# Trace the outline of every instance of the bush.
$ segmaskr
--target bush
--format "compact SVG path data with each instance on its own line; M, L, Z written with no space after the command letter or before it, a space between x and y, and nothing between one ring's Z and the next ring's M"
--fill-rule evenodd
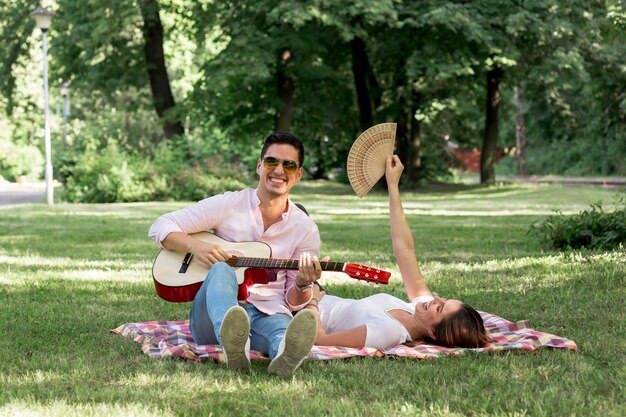
M551 249L578 249L582 248L595 249L612 249L626 245L626 200L623 196L618 201L618 210L609 213L605 212L599 203L592 205L590 209L581 212L573 216L565 216L559 212L555 215L548 218L531 226L529 233L535 236L543 247Z
M42 178L45 162L43 155L36 146L15 144L9 141L0 141L0 175L6 179L14 182L20 176L25 176L30 179L34 180Z
M239 163L226 161L221 154L207 154L193 148L198 146L194 141L181 144L161 144L155 153L155 157L152 163L152 169L146 180L154 186L153 200L159 200L196 201L210 196L228 191L238 190L246 187L249 179L246 167ZM195 155L196 159L186 156L189 154Z
M115 142L110 142L108 146L102 149L89 149L77 157L72 155L66 157L60 173L64 179L64 191L61 197L67 201L74 202L97 203L144 201L149 200L153 194L149 185L145 184L143 180L146 170L145 164L139 163L124 152L120 150Z
M533 175L542 175L553 174L575 176L626 176L626 141L622 139L609 138L600 136L596 138L588 138L582 137L577 140L554 140L550 142L533 145L529 145L527 149L528 159L528 174Z
M135 156L120 149L115 141L109 141L108 145L100 150L98 146L88 146L83 151L75 150L63 155L60 173L64 186L62 197L65 201L89 203L103 203L160 200L179 200L196 201L212 195L244 188L247 182L246 171L235 164L225 162L221 155L215 155L202 161L190 159L184 148L164 144L157 149L153 161L139 155Z
M213 195L222 193L228 191L238 190L246 187L246 184L235 178L227 177L217 176L208 171L205 167L197 166L185 168L178 172L165 183L167 187L167 192L161 190L160 195L156 195L154 199L163 199L197 201Z

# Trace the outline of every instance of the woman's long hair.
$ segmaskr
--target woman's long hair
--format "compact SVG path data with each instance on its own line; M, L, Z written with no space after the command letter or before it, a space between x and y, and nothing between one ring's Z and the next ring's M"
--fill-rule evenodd
M448 347L477 348L483 347L492 341L488 335L481 316L475 309L466 303L462 303L461 308L455 313L447 317L435 326L434 331L435 340L430 340L434 343Z

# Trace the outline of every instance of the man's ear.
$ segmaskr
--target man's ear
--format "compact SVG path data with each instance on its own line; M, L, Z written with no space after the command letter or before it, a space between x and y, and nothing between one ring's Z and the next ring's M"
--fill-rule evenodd
M260 169L262 162L262 161L260 158L257 163L256 170L257 174L261 175L260 174Z

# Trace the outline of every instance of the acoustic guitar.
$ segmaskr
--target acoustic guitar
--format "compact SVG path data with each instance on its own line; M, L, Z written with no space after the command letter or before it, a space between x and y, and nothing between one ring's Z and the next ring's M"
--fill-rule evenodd
M248 287L255 284L266 284L276 279L276 270L294 270L299 268L299 261L290 259L279 259L271 257L271 247L264 242L230 242L208 232L201 232L190 235L196 238L206 242L218 245L232 256L225 262L234 268L239 287L238 300L245 300L248 296ZM201 262L193 260L193 254L161 249L153 262L152 273L156 291L158 296L165 300L173 302L185 302L192 301L205 279L210 268ZM355 279L380 284L388 284L391 273L386 271L364 265L328 261L320 263L322 270L342 272Z

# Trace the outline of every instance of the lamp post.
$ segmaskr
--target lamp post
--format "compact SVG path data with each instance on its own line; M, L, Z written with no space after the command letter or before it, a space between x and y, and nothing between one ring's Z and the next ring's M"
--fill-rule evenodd
M68 126L67 128L68 117L70 113L69 98L69 89L70 83L66 82L61 85L60 90L61 94L63 98L63 122L64 126L63 133L63 142L66 147L68 145L67 138Z
M46 34L50 26L52 18L55 14L41 7L39 7L30 14L35 19L37 26L42 30L43 60L44 101L45 134L44 132L46 160L45 171L46 191L47 205L53 205L53 189L52 178L53 174L51 156L51 142L50 133L49 112L48 89L47 49Z

